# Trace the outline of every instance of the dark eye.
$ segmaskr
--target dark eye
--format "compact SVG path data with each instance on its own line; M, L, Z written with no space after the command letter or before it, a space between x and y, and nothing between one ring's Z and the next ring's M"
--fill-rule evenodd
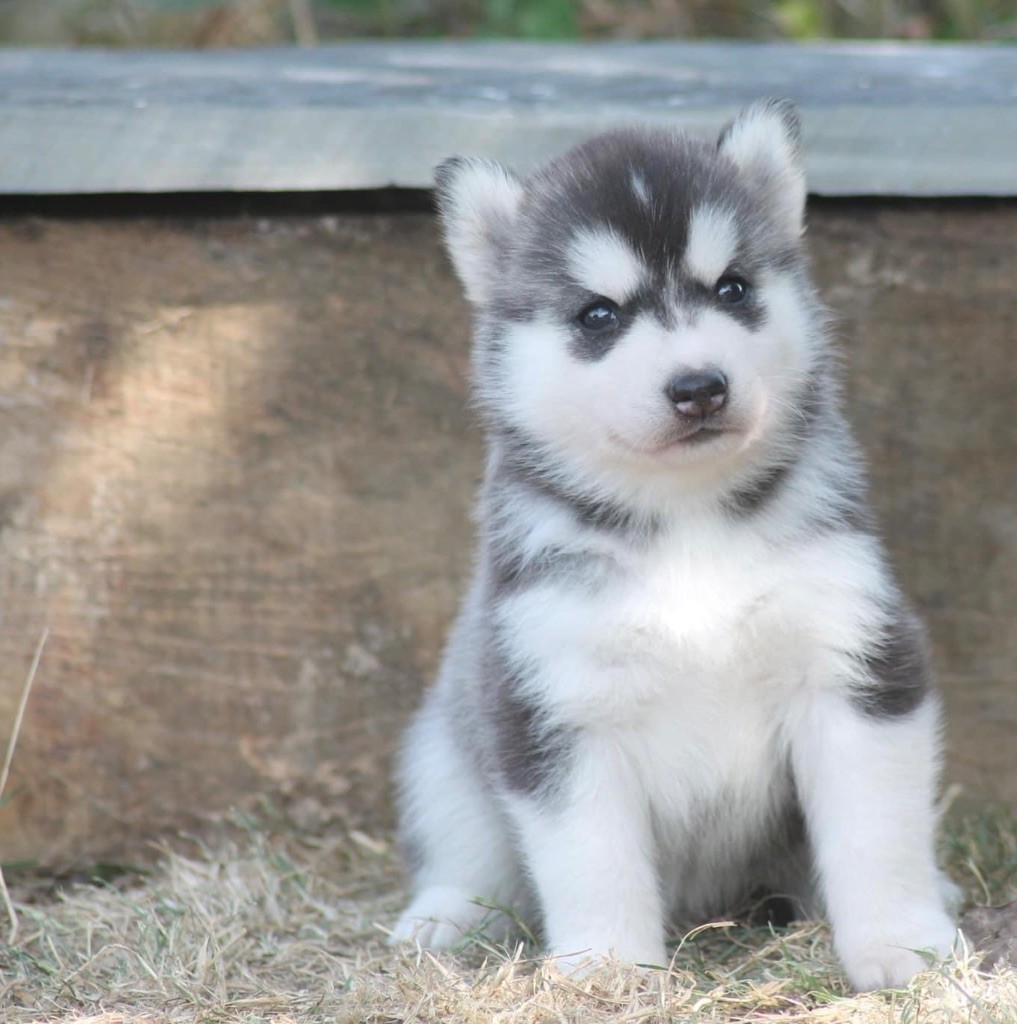
M612 329L617 326L619 321L617 306L608 300L601 299L584 309L577 318L581 326L586 330L592 332L601 332Z
M718 280L714 289L715 294L722 303L733 305L741 303L748 297L750 290L749 282L743 278L735 275L725 275Z

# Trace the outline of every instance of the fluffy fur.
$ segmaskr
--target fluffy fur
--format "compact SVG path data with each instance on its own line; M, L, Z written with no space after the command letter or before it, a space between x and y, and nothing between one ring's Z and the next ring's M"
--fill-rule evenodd
M473 377L489 440L476 574L450 639L440 676L408 733L400 770L401 820L415 894L393 935L434 949L453 945L490 913L474 899L514 908L540 925L550 954L567 958L610 955L642 963L664 963L666 928L731 912L761 892L784 894L799 913L826 913L848 978L859 990L904 984L925 963L915 949L946 955L955 937L933 851L940 706L928 685L922 633L897 588L866 510L859 455L842 415L822 308L808 279L801 239L805 197L797 111L784 101L748 107L713 144L666 132L626 130L597 137L521 180L489 162L455 159L438 168L438 191L449 252L477 314ZM697 414L687 392L705 375L723 389L720 409Z

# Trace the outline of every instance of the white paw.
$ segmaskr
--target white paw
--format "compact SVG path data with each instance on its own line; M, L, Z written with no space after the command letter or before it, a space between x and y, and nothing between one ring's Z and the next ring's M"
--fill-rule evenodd
M609 960L608 956L592 954L589 950L569 952L560 952L548 951L545 955L544 963L567 976L578 980L587 977L595 972Z
M849 982L856 991L865 991L905 987L915 975L951 954L956 938L956 926L944 912L936 908L919 915L902 913L903 923L891 923L851 929L849 935L835 935L835 944Z
M422 890L414 899L395 925L388 940L390 945L413 942L426 949L441 950L456 946L492 912L476 903L472 894L454 887L434 886Z
M574 977L585 977L595 972L606 963L622 963L644 967L666 967L671 961L663 946L654 944L627 948L622 952L616 952L614 948L606 952L576 943L571 945L567 944L559 944L546 954L546 962L555 967L564 974Z

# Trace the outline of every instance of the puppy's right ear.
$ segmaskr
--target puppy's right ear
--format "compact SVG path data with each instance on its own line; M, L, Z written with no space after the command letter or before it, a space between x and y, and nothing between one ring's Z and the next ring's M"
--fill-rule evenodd
M454 157L445 161L436 168L435 179L439 210L449 254L469 300L476 305L483 305L489 298L498 275L498 264L511 236L523 190L522 185L511 173L493 161L477 158Z

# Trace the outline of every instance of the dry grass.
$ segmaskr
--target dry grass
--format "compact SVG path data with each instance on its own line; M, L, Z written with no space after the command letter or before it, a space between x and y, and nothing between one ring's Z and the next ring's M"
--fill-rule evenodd
M23 882L14 890L21 926L16 944L0 947L0 1014L6 1023L83 1020L96 1024L133 1021L273 1022L422 1022L532 1024L540 1022L773 1021L1017 1024L1017 970L978 974L974 955L923 976L908 991L848 997L822 925L810 925L781 932L731 925L711 927L682 939L670 970L642 973L615 965L577 982L539 964L525 945L509 954L490 946L481 934L455 957L392 953L384 947L384 931L402 899L397 865L388 845L359 834L313 843L251 831L243 840L195 846L190 855L169 850L152 874L104 885L77 885L52 894ZM999 812L955 819L946 851L953 871L977 901L1000 902L1017 894L1017 816Z

